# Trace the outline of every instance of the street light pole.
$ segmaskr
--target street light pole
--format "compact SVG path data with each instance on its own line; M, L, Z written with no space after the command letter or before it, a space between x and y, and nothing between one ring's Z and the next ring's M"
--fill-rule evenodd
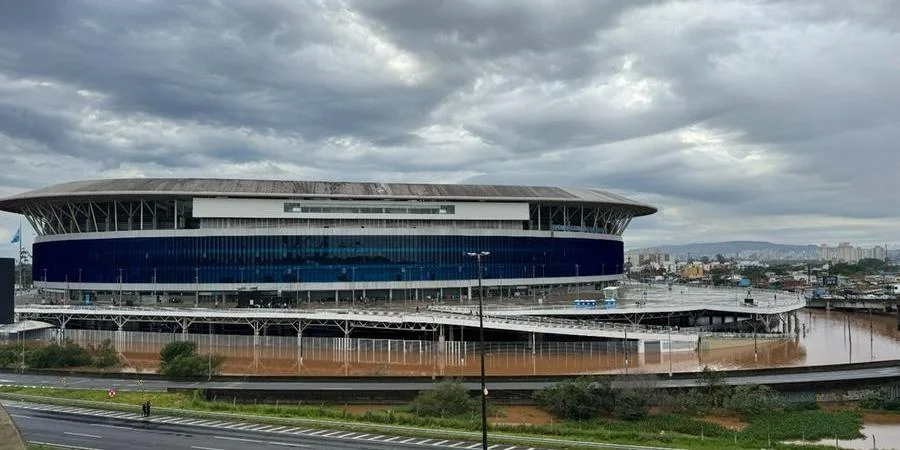
M487 397L488 393L485 380L485 348L483 318L483 299L484 295L483 282L483 265L482 263L483 257L489 256L491 252L483 251L481 252L469 252L466 256L475 257L477 261L479 296L479 330L480 352L480 370L481 392L482 438L482 444L483 450L488 450L487 429Z
M199 306L199 268L195 268L195 308Z

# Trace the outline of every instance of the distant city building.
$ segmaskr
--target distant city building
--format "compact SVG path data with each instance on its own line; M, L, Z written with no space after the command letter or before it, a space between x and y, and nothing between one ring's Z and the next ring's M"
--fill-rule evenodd
M704 277L704 269L702 265L696 264L689 264L684 266L681 270L681 274L682 278L687 279L698 279Z
M855 263L862 259L872 259L885 260L887 255L884 247L878 246L867 248L855 247L847 242L842 242L836 247L830 247L826 244L821 244L818 248L818 259L821 261L829 261L851 263Z
M635 251L630 251L625 254L625 262L630 268L630 272L639 272L646 269L658 270L663 269L667 271L673 271L675 268L675 259L671 254L659 252Z

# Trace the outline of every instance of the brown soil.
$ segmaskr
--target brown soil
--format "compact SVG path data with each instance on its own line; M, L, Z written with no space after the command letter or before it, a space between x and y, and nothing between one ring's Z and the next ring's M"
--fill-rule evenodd
M862 416L863 423L868 424L900 424L900 414L896 413L884 412L864 412Z
M542 425L552 423L552 418L549 414L534 406L518 405L513 406L504 406L500 407L500 415L489 417L489 421L494 424L505 425ZM397 407L399 405L359 404L349 404L345 406L333 405L337 409L345 409L351 413L358 415L364 414L368 411L382 411Z
M495 424L512 425L543 425L552 423L552 417L546 412L534 406L519 405L503 407L503 412L501 417L491 418L491 422Z

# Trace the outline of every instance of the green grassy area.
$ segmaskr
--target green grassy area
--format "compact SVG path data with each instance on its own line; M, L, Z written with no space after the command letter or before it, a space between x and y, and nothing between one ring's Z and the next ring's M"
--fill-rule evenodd
M689 449L741 449L766 447L769 441L837 437L844 439L858 437L861 421L859 413L811 410L785 412L750 420L746 430L735 431L683 414L655 414L638 421L601 419L579 422L566 421L547 425L493 426L491 432L495 440L515 444L517 437L533 437L585 441L596 441ZM41 396L56 402L75 401L99 402L80 406L90 407L127 408L137 411L141 402L149 400L159 414L199 415L213 413L234 414L234 417L218 417L224 420L235 420L286 425L286 420L306 421L307 425L416 436L434 436L444 430L444 437L449 436L448 432L475 432L480 430L480 417L430 418L416 416L406 407L355 414L340 405L300 405L294 404L262 405L204 401L202 396L173 393L128 391L119 392L112 400L104 390L2 387L0 393ZM793 446L792 448L827 448L816 446ZM456 435L461 439L472 439L472 435ZM555 443L552 448L567 448ZM159 411L167 407L177 411ZM528 446L540 446L531 441Z

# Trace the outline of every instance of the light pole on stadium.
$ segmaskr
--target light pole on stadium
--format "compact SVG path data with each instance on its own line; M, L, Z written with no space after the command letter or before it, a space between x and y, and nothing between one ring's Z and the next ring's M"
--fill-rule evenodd
M484 294L483 283L483 268L482 259L491 253L486 251L480 252L470 252L466 253L467 256L476 258L477 262L479 297L479 330L480 352L480 371L481 393L482 438L482 444L483 450L488 450L487 429L487 397L488 393L485 381L485 349L483 319L483 298Z

